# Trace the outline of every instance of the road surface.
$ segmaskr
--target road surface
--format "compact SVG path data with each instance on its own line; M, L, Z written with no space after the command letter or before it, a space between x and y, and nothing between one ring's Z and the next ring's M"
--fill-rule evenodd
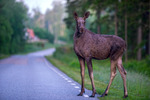
M45 54L46 55L52 54L55 50L56 49L49 49L43 51L32 53L25 55L15 55L5 59L1 60L0 61L0 100L89 100L89 99L93 100L97 100L97 97L93 98L90 98L89 95L91 95L92 91L86 89L84 96L77 96L77 94L79 94L81 85L79 84L70 78L55 67L44 58Z

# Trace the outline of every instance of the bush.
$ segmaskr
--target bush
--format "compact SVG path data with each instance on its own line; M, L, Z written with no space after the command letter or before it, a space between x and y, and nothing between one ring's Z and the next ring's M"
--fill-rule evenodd
M58 39L65 42L67 41L67 38L65 37L59 37Z
M9 22L4 16L0 16L0 32L1 30L0 35L0 45L1 43L0 49L0 53L7 54L11 53L10 52L11 47L10 49L11 38L13 31L13 30Z
M26 4L25 6L23 2L16 2L16 0L7 0L9 1L4 0L0 0L0 54L13 54L18 52L23 48L25 44L24 35L25 23L24 25L26 18L27 20L27 9Z
M54 36L49 32L45 29L37 27L33 29L35 30L34 31L35 35L36 35L40 38L42 39L46 39L50 42L53 43L54 41Z
M147 56L147 58L141 61L131 60L124 64L124 67L129 70L131 70L145 74L149 76L150 76L150 66L149 68L150 62L150 60Z

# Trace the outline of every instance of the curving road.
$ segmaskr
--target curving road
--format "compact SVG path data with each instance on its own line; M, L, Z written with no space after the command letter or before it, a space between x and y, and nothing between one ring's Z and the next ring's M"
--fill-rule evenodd
M97 98L89 98L89 95L91 95L92 91L86 89L86 93L82 96L75 96L79 93L81 85L76 82L63 73L55 67L44 58L45 55L50 55L56 50L54 48L50 49L49 49L38 52L31 53L26 55L15 55L5 59L1 60L0 61L0 100L89 100L87 99L97 100Z

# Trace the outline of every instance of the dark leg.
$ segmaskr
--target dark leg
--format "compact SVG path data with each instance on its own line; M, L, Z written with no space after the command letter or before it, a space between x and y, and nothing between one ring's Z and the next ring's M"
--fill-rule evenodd
M89 75L91 81L92 87L92 91L93 91L91 96L89 97L95 97L96 92L94 83L93 72L92 63L92 59L88 59L90 58L86 59L88 69Z
M84 79L85 67L85 62L84 58L78 56L78 57L80 64L81 75L82 83L81 91L78 95L78 96L82 96L85 91L84 88Z
M119 71L123 80L124 88L124 98L128 97L127 89L126 82L126 75L127 73L123 67L122 63L122 59L121 56L118 60L117 65Z
M110 87L113 80L116 75L116 62L115 61L111 61L111 69L110 80L108 85L105 91L101 96L102 97L106 96L108 93Z

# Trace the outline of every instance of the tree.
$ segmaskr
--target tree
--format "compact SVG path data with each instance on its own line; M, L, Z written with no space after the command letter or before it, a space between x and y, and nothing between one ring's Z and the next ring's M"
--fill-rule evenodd
M148 42L148 53L150 56L150 11L149 13L149 29ZM150 9L150 1L149 3L149 11Z
M39 8L38 7L33 9L34 15L33 19L32 17L33 21L34 25L33 23L34 27L46 28L45 27L45 22L44 15L41 13Z
M34 31L35 35L39 37L41 39L46 39L50 42L53 43L54 41L54 36L47 30L42 28L36 27L35 26Z
M13 31L9 22L4 16L0 16L0 45L1 43L0 50L0 55L1 53L5 54L9 54L9 50L12 48L10 48L11 36L13 32Z
M62 20L63 18L64 8L62 4L60 3L62 2L55 2L57 1L53 2L54 6L52 10L47 9L45 16L45 28L53 34L54 34L55 39L54 42L57 43L58 39L58 37L61 33L64 34L63 31L64 33L64 28L65 26Z
M22 49L23 49L25 41L24 38L24 31L25 27L24 23L26 19L27 13L27 9L25 5L24 6L23 2L17 2L14 0L10 0L6 2L5 0L1 0L0 5L0 14L1 22L0 29L4 30L2 31L1 32L1 42L1 46L6 46L1 48L7 48L7 54L10 53L15 53ZM4 42L4 40L2 40L3 39L9 39ZM5 51L1 51L1 53L6 53Z
M101 28L100 24L101 18L102 4L102 1L101 3L102 0L97 0L99 1L95 1L90 4L91 8L91 9L96 10L96 15L97 17L95 21L97 25L97 33L100 34L101 34Z
M114 14L115 18L115 35L118 35L118 16L117 18L118 9L117 2L115 5L115 16Z
M139 19L139 25L137 31L138 31L137 34L137 45L140 46L140 45L142 41L142 29L141 22L142 24L142 19ZM142 54L141 55L142 51L141 47L139 47L137 52L137 60L141 60Z

